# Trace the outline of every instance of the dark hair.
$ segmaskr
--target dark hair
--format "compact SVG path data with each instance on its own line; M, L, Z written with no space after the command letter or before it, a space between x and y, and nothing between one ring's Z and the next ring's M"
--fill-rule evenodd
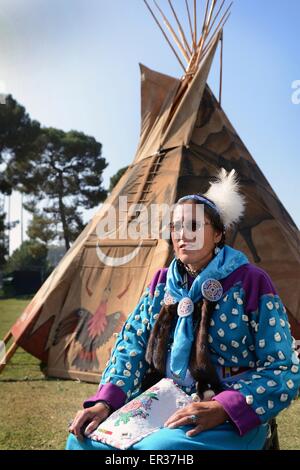
M211 361L210 357L208 339L208 333L210 321L215 308L216 303L203 299L194 305L193 320L195 333L191 353L189 367L191 374L197 383L197 392L201 400L205 391L211 389L216 393L222 390L220 380L215 368ZM161 309L158 317L150 335L146 352L146 360L150 365L152 369L152 377L155 382L164 376L166 365L166 360L167 352L171 330L175 327L177 319L177 304L170 305L164 305ZM217 245L221 248L225 245L225 229L220 217L219 213L208 205L204 205L204 210L215 230L222 232L222 238ZM186 271L182 262L177 260L179 272L183 276ZM145 383L144 387L152 385L150 376ZM198 204L196 200L190 199L178 203L183 204L188 201Z

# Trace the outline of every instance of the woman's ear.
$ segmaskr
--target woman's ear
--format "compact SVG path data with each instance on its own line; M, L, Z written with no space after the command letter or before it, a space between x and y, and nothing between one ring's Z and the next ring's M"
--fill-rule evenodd
M215 232L214 238L214 242L217 244L221 241L222 237L222 232Z

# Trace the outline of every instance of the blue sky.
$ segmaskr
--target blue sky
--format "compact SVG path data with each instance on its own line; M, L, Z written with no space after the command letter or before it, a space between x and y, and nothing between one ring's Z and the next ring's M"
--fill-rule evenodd
M42 125L52 126L66 130L75 129L96 137L103 145L103 155L110 164L103 178L107 186L110 178L120 167L131 163L138 142L140 122L140 80L138 63L142 62L151 68L177 77L181 76L181 69L141 0L1 0L0 21L0 84L24 106L32 117L40 121ZM232 14L225 28L223 108L278 196L297 224L300 225L299 201L299 140L300 106L292 103L292 83L300 78L300 59L299 34L300 0L236 0L232 9ZM218 91L218 60L216 60L208 82L214 91ZM20 227L12 232L11 250L20 243ZM15 195L12 201L13 218L19 218L19 198ZM181 16L185 12L184 0L173 0L174 5ZM160 4L168 11L167 0L160 0ZM95 210L85 213L85 220L89 219ZM204 2L197 0L202 7Z

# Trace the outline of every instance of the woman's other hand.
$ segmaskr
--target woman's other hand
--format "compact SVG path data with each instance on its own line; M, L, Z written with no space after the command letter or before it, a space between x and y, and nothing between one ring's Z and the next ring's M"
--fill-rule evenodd
M165 427L174 428L185 425L195 424L195 428L187 432L187 436L191 437L196 435L205 430L213 428L225 422L229 417L221 404L216 401L205 401L201 402L192 403L182 408L173 414L165 423ZM196 423L191 420L191 416L197 417Z
M72 423L69 428L69 432L75 435L77 439L82 440L84 436L86 436L93 432L99 425L102 422L108 417L110 413L107 407L102 403L98 403L91 407L78 411ZM82 432L83 426L85 428Z

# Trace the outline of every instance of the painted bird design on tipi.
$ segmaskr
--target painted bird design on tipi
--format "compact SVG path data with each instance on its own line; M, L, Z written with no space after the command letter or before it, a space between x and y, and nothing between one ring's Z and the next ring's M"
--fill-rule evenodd
M100 366L97 355L97 350L108 342L114 333L118 333L126 319L125 313L118 311L111 314L107 314L107 306L111 288L107 287L104 291L104 296L101 301L94 314L85 308L81 307L74 310L59 323L54 334L53 346L57 345L64 337L75 333L65 351L65 363L71 346L75 347L77 342L80 346L77 353L70 364L80 370L86 371L95 368L99 370Z

